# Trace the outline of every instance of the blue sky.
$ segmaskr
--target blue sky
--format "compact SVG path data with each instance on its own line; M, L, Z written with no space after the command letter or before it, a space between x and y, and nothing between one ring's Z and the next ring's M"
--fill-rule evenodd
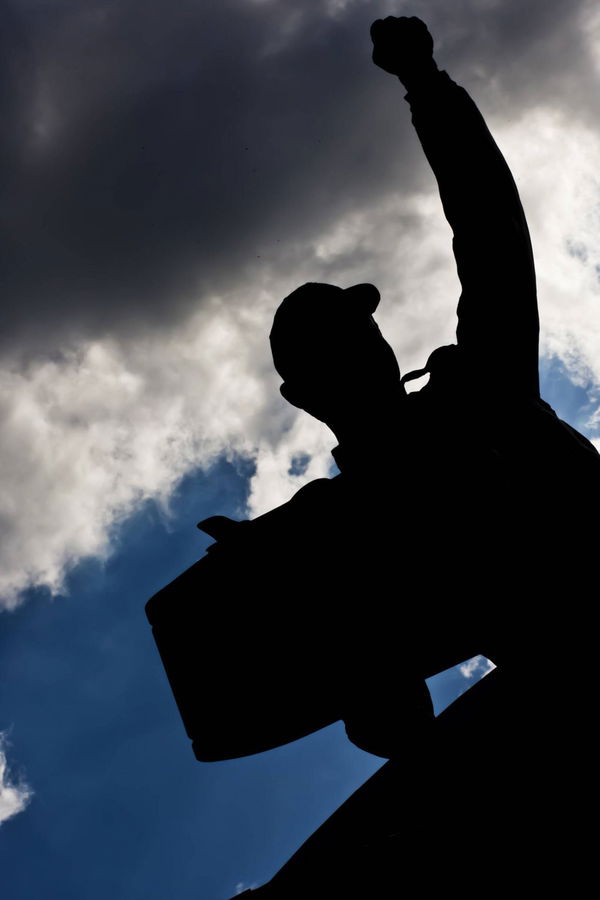
M81 563L69 576L69 593L51 600L45 590L33 591L26 604L2 616L0 642L1 726L9 731L8 760L14 762L13 780L26 779L34 793L27 809L3 824L0 840L0 862L5 900L25 900L34 897L94 900L107 897L150 900L168 897L226 900L239 886L265 882L311 832L383 762L351 746L339 723L287 746L249 758L209 764L196 763L168 687L143 610L150 595L198 558L209 541L194 528L197 520L212 513L239 515L247 496L251 463L220 461L208 472L186 476L176 493L169 518L151 501L119 529L113 554L105 564L92 560ZM558 363L542 365L545 394L563 415L577 423L589 399L585 391L566 379ZM438 710L477 679L482 666L469 681L457 668L432 679L430 685Z

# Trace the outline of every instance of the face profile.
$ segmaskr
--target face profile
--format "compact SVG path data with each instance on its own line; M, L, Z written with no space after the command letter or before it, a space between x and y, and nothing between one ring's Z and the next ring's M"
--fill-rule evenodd
M286 400L330 425L360 409L366 403L377 404L399 390L400 372L393 350L383 337L372 315L380 301L379 291L371 284L360 284L344 289L330 284L306 283L284 299L276 312L270 338L275 367L285 382L279 390Z

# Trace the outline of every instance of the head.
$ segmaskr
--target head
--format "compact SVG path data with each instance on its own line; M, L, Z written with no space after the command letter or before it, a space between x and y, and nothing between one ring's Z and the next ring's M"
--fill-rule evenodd
M342 419L397 396L400 389L400 371L393 351L382 335L372 316L380 300L379 291L372 284L361 284L345 289L326 284L308 283L299 288L283 300L276 313L270 338L275 367L284 380L280 393L291 403L305 410L333 427Z

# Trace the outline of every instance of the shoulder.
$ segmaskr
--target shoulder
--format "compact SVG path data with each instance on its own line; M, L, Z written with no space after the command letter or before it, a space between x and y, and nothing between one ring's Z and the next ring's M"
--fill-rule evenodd
M568 423L560 419L550 404L540 398L533 403L535 419L540 430L547 434L552 435L557 448L572 452L577 452L582 456L589 459L595 465L600 463L600 454L592 442Z

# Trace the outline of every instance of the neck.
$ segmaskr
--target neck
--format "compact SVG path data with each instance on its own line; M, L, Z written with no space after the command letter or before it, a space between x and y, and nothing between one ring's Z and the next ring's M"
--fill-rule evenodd
M347 411L340 411L338 415L330 418L327 423L335 435L340 445L349 447L370 444L391 438L402 426L401 407L407 396L403 385L399 384L393 390L385 395L380 394L355 405Z

